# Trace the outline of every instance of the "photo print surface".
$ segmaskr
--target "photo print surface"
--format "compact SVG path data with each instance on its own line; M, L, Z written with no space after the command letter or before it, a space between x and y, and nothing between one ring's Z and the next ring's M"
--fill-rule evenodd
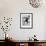
M30 24L30 15L27 16L23 17L22 18L22 22L23 26L29 26Z

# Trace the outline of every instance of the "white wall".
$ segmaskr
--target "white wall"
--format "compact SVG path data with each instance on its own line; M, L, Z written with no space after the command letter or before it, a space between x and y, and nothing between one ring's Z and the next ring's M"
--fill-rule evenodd
M35 8L31 7L28 0L0 0L0 17L4 17L4 16L8 17L12 17L13 19L12 25L10 31L8 31L14 38L15 36L17 40L26 40L30 38L28 37L32 37L35 33L36 34L38 39L41 40L46 40L46 32L45 34L46 30L46 7L45 9L46 6L41 7L37 8ZM33 13L33 29L20 29L20 13ZM1 40L2 38L2 37L1 35L0 37ZM1 34L2 30L0 33L0 36Z

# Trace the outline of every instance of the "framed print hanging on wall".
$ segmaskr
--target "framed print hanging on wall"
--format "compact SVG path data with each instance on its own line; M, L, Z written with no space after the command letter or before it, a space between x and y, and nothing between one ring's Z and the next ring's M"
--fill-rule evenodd
M20 28L23 29L32 29L33 27L33 14L31 13L20 13Z

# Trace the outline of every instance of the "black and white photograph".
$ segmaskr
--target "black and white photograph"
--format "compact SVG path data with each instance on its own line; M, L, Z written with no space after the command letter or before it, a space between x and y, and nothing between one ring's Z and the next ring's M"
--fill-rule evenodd
M33 27L33 14L31 13L20 13L20 28L28 29L32 29Z

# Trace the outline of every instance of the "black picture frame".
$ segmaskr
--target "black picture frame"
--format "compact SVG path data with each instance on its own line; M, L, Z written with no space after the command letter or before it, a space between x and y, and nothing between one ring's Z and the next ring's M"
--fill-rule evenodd
M20 13L20 29L32 29L33 27L33 13ZM25 20L26 20L26 21L25 22ZM27 23L28 23L28 24L27 25Z

